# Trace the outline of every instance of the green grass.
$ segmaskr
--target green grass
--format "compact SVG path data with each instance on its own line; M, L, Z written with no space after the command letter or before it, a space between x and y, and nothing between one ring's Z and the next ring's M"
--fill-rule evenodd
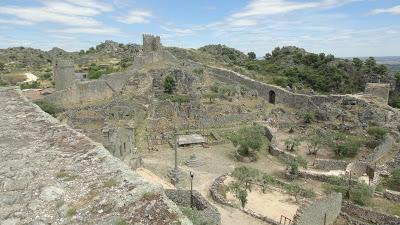
M128 225L128 223L125 219L121 219L115 224L118 225Z
M114 179L110 179L104 183L104 187L109 188L113 187L118 185L118 182Z
M389 214L394 215L400 216L400 204L394 201L391 201L387 199L381 198L372 198L368 205L366 205L378 211Z
M76 208L71 208L69 209L68 209L67 213L67 217L74 217L72 216L76 215L77 211Z

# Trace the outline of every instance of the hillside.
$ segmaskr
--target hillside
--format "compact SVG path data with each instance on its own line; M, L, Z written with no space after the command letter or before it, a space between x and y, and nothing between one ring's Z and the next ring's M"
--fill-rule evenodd
M396 81L397 64L386 66L378 62L395 63L398 58L394 57L374 59L368 58L341 59L331 55L310 53L304 49L293 46L275 48L271 53L267 53L262 59L257 60L255 55L251 57L240 51L223 45L209 45L196 49L187 49L172 47L166 48L179 59L196 61L208 65L212 65L227 68L264 82L277 85L301 93L355 93L363 91L366 82L377 81L391 83L394 88ZM126 45L112 41L106 41L96 46L79 52L67 52L58 48L54 48L48 52L37 49L18 47L0 50L0 80L3 85L21 81L21 79L12 79L23 71L31 71L38 75L40 79L51 81L51 59L58 57L74 59L78 66L77 70L81 70L81 67L88 68L89 77L95 79L105 74L120 71L129 66L134 56L141 51L141 45L131 44ZM393 89L391 95L390 104L394 106L400 106L400 91ZM110 65L103 71L99 71L98 65Z

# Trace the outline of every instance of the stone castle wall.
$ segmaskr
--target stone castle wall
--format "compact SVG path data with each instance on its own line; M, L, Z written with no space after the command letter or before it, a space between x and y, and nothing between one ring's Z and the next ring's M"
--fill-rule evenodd
M332 193L327 197L323 199L317 200L309 205L303 208L299 208L293 220L293 225L330 225L334 223L339 215L341 210L342 200L342 193ZM324 223L325 219L326 215L326 224Z

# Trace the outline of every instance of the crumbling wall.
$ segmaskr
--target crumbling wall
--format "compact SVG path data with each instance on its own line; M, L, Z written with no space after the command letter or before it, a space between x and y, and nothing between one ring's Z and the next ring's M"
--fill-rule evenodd
M359 206L354 204L350 202L344 201L342 205L342 211L349 215L353 217L360 218L371 223L378 225L399 225L400 223L400 217L386 214L378 212L368 208Z
M373 97L380 101L382 101L387 104L388 103L390 87L390 84L376 83L367 83L365 89L364 93Z
M339 160L323 159L316 159L314 163L314 167L318 169L325 170L345 170L348 164L349 163L343 160Z
M293 220L293 225L330 225L334 223L339 215L341 210L342 198L342 193L332 193L327 197L323 199L317 200L309 205L303 208L299 208ZM323 222L326 221L326 223Z

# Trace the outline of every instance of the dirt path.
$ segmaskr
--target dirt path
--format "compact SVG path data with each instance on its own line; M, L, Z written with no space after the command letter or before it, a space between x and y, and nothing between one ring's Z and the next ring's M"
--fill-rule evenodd
M27 72L23 74L27 77L25 81L23 82L25 83L35 81L37 81L38 77L35 75L29 72Z

